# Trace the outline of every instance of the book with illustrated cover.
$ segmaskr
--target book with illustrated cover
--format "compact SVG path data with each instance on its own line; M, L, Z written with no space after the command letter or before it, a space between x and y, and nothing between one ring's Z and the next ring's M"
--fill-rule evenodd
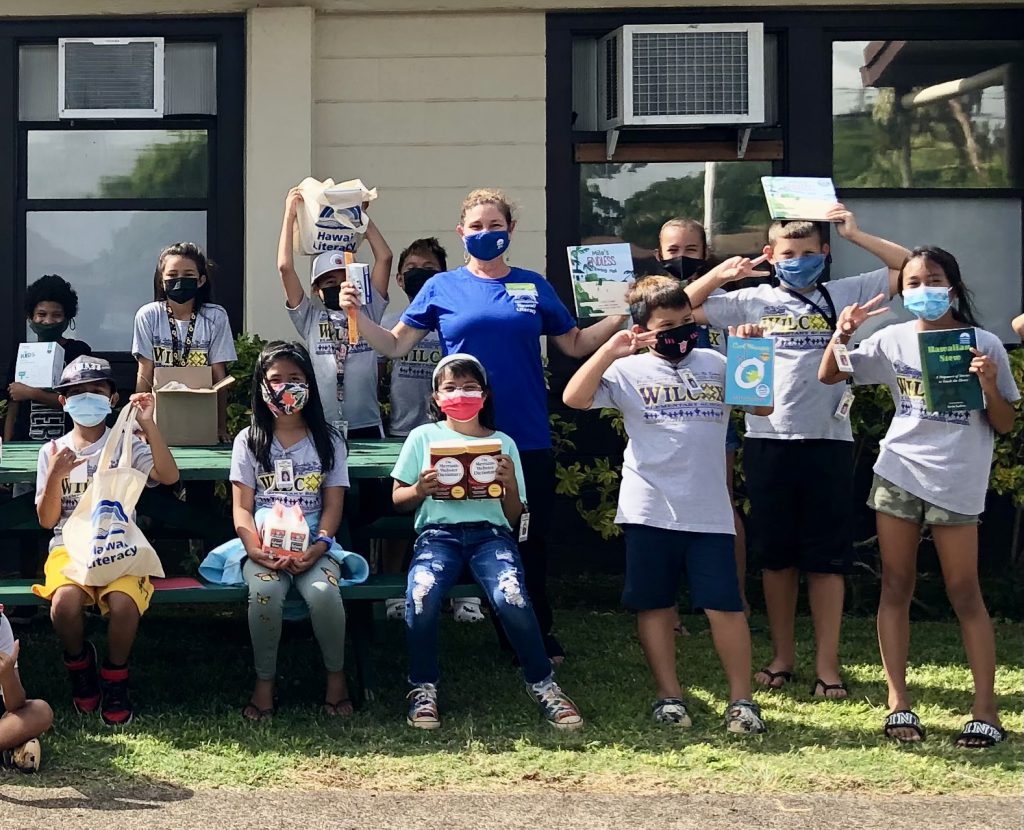
M818 221L826 221L826 214L838 201L831 178L800 177L782 177L764 176L761 180L770 214L772 220L787 220L796 219Z
M727 358L725 402L730 405L748 407L769 406L773 405L773 382L774 342L771 337L755 338L730 337L727 346Z
M618 243L605 245L583 246L571 246L567 248L569 267L578 319L585 320L617 315L627 315L629 311L626 301L626 294L635 277L630 243Z
M959 412L984 409L985 405L979 379L968 370L974 356L970 349L976 348L976 333L974 328L917 332L922 370L922 382L927 412Z

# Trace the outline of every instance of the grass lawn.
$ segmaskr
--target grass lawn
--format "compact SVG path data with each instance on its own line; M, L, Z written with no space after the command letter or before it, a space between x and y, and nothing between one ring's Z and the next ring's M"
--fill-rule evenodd
M45 740L45 771L35 778L20 776L16 783L74 787L164 784L177 787L349 787L404 790L443 788L467 790L542 787L603 791L812 792L1018 794L1022 770L1022 624L998 624L1000 665L997 682L1005 724L1014 734L1007 743L988 751L956 750L950 742L969 712L971 683L954 623L914 623L912 683L918 711L929 730L928 742L914 748L888 744L879 733L885 713L885 688L871 619L849 619L844 626L844 656L853 699L843 703L810 702L811 666L798 666L798 682L786 690L758 696L771 732L765 737L739 738L723 730L724 685L703 617L684 617L690 635L681 639L681 667L696 725L688 731L659 727L650 721L651 686L629 614L570 609L559 614L559 631L572 656L558 677L588 718L582 733L560 734L541 722L508 658L497 650L490 624L458 625L445 619L442 630L442 730L430 734L404 726L403 628L389 622L377 642L381 685L380 697L347 720L321 717L321 666L315 642L302 628L287 633L281 654L280 711L272 723L252 726L239 717L252 677L246 626L240 610L160 610L145 618L133 665L137 721L122 732L106 729L97 716L84 719L73 712L56 642L46 621L38 621L22 642L22 675L30 694L51 700L58 715L55 730ZM767 635L755 632L755 664L768 657ZM797 630L804 656L812 641L806 618Z

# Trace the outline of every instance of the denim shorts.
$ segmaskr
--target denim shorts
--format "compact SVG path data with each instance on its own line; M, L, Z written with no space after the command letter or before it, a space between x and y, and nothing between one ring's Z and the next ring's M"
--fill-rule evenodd
M626 548L626 575L622 601L624 606L635 611L655 610L677 606L679 585L684 570L687 574L691 606L696 609L732 612L743 611L736 566L733 535L670 530L642 525L623 525Z

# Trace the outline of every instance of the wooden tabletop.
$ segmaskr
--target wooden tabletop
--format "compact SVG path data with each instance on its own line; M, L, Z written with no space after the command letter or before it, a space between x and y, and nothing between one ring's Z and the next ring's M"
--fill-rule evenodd
M383 440L349 440L348 470L351 478L382 478L390 476L402 445L402 439L387 439ZM231 445L205 447L172 447L171 451L177 463L182 480L226 480L230 469ZM0 466L0 483L35 483L38 454L42 444L31 442L12 442L3 445Z

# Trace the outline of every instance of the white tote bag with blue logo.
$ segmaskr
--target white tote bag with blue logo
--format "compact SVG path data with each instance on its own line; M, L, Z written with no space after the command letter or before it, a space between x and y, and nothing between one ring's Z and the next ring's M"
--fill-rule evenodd
M330 178L322 182L309 176L298 185L304 199L297 209L297 230L293 242L293 250L297 253L316 255L328 251L345 251L354 252L359 248L369 224L369 218L363 206L377 198L376 188L368 189L359 178L337 184Z
M132 446L135 424L135 408L129 405L122 410L101 452L96 472L77 506L63 527L62 537L72 563L64 569L64 575L81 586L105 587L123 576L164 576L163 568L155 551L134 521L134 510L147 482L147 474L132 467ZM115 465L114 453L119 450Z

